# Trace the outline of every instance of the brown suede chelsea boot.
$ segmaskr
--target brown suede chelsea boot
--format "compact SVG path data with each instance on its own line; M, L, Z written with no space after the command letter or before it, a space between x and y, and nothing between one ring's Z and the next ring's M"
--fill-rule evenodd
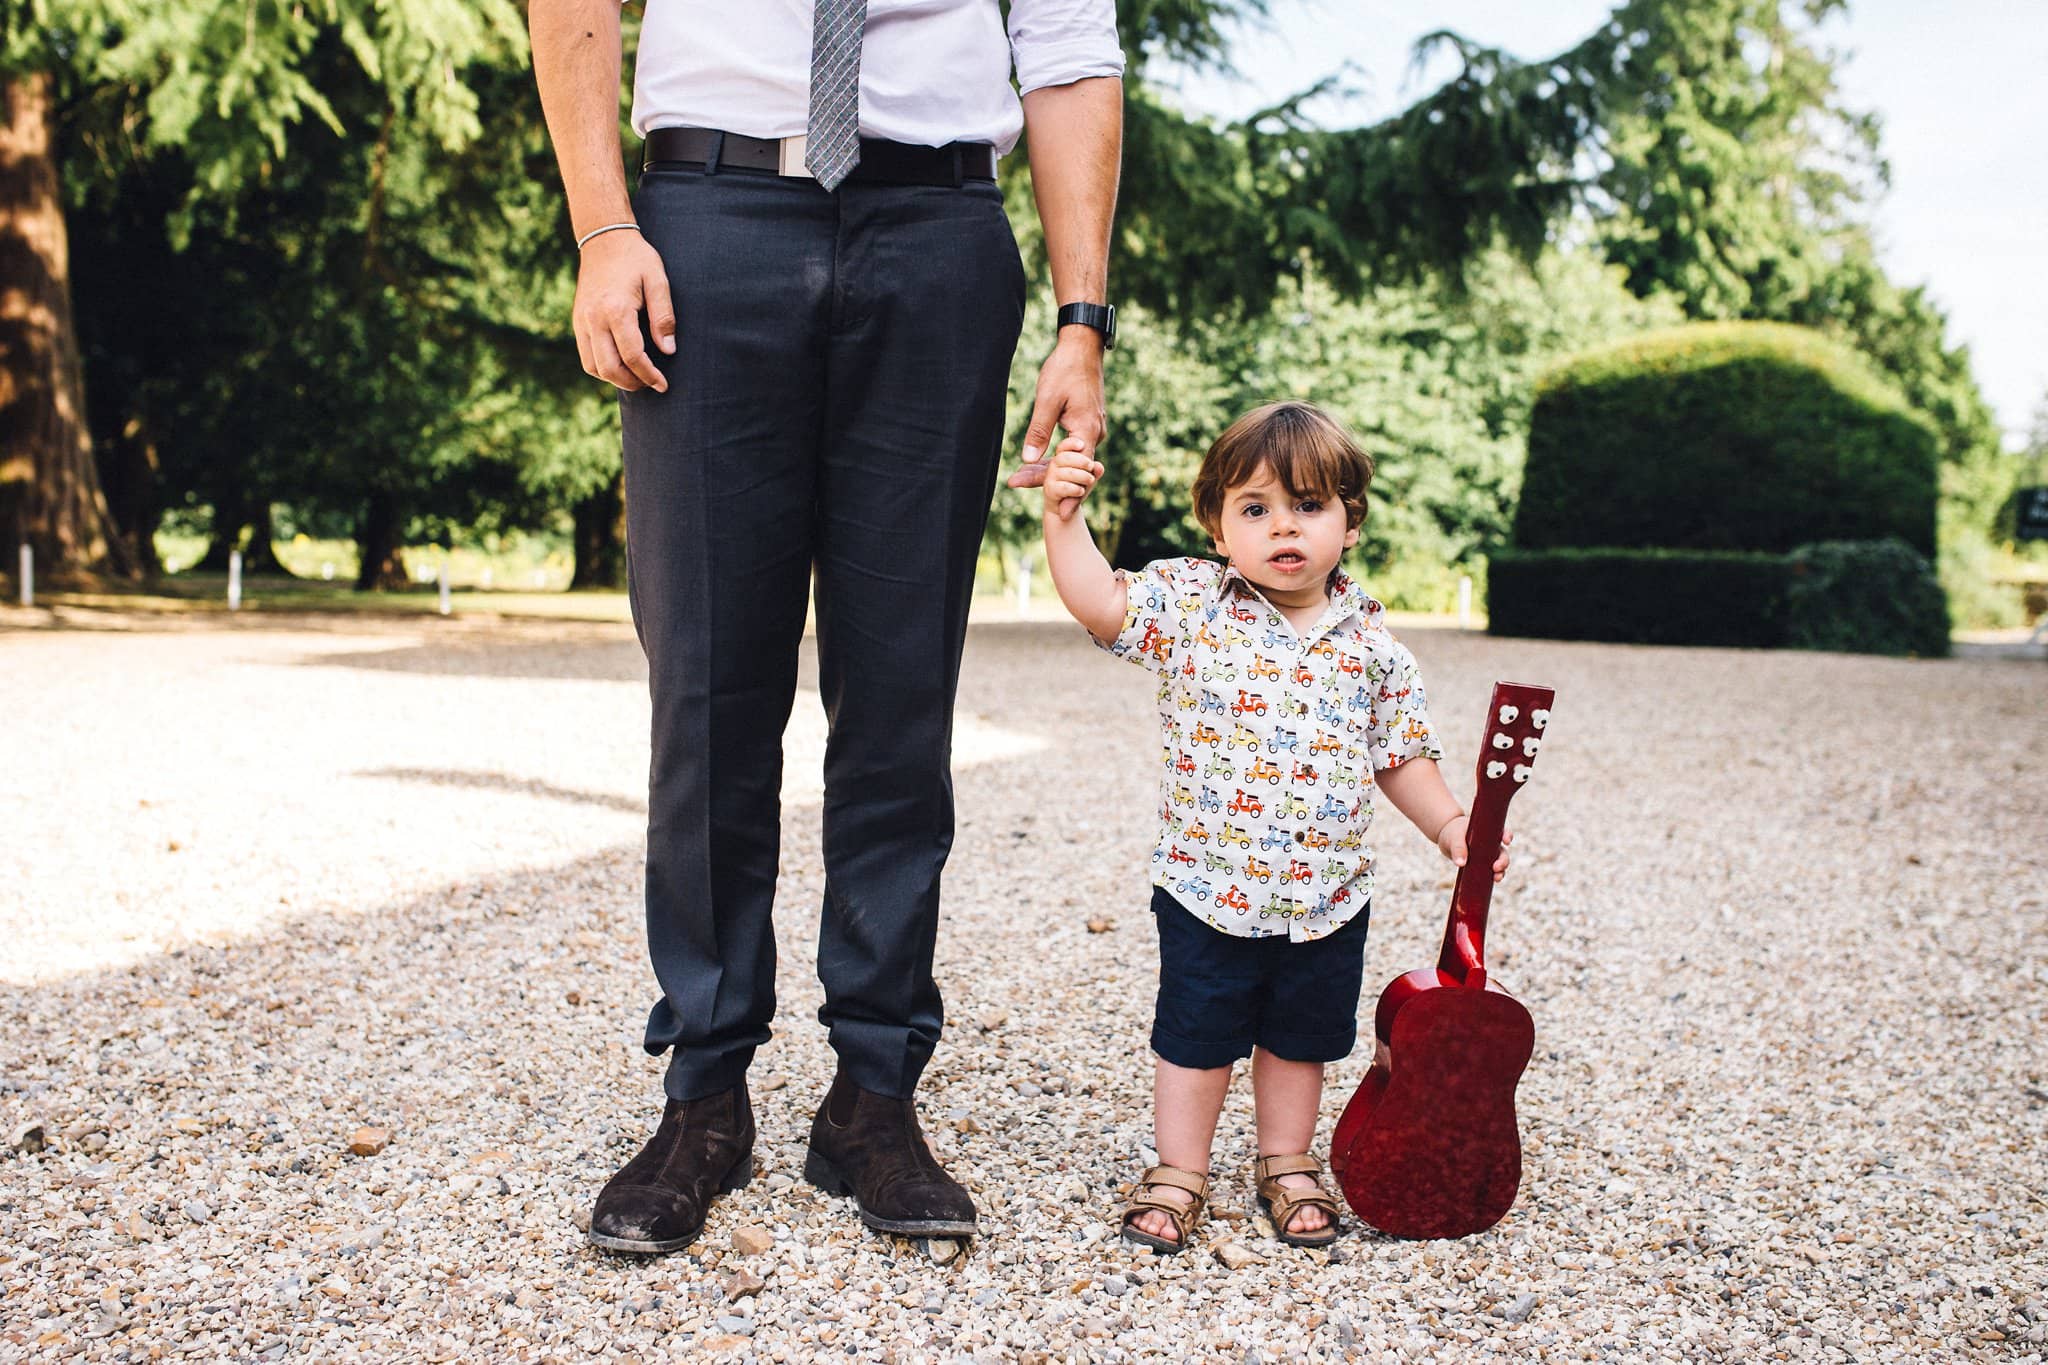
M685 1102L669 1099L657 1130L640 1152L605 1185L594 1205L589 1232L590 1243L607 1250L654 1254L683 1249L698 1237L715 1195L744 1187L752 1180L755 1127L746 1086L742 1083L722 1093Z
M970 1194L941 1168L928 1147L911 1099L891 1098L859 1088L842 1073L836 1077L812 1124L804 1178L829 1193L854 1195L864 1224L878 1231L916 1237L970 1237L976 1232L976 1209Z

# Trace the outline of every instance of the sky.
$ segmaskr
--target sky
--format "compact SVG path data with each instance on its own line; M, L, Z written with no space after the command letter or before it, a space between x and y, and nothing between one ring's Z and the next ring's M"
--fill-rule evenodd
M2048 79L2048 8L2030 0L1851 0L1850 13L1827 22L1821 37L1847 56L1840 77L1847 106L1877 112L1883 121L1882 153L1891 165L1891 187L1870 211L1881 260L1895 282L1924 285L1950 319L1949 343L1968 345L1978 381L2015 446L2048 395ZM1384 117L1426 93L1450 73L1454 60L1441 58L1418 74L1410 68L1413 43L1425 33L1444 27L1526 58L1547 55L1578 43L1604 20L1613 6L1605 0L1271 0L1271 19L1236 31L1233 55L1240 79L1184 74L1173 79L1187 108L1221 116L1239 116L1301 90L1327 75L1340 74L1359 94L1310 106L1319 122L1349 127Z

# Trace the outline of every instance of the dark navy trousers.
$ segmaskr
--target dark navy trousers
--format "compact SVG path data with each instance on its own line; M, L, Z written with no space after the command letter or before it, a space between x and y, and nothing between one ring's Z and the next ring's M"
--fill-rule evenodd
M860 1087L898 1098L911 1094L942 1030L942 997L931 975L943 870L954 831L950 725L975 564L999 465L1008 376L1022 321L1026 281L998 188L987 180L935 187L851 181L830 193L811 180L733 169L645 171L634 195L637 220L665 263L679 319L676 355L652 353L671 387L621 395L631 610L649 666L652 709L646 895L649 949L660 990L644 1035L651 1055L673 1049L664 1089L679 1101L716 1093L740 1081L775 1012L775 942L770 918L778 863L782 737L793 701L808 595L815 593L819 686L829 726L822 819L826 873L818 967L826 997L821 1014L842 1067Z

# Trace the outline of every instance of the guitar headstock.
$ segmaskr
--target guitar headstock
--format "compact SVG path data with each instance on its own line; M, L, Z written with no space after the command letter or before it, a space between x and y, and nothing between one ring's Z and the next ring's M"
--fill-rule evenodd
M1555 691L1550 688L1504 682L1495 684L1478 764L1478 781L1481 788L1495 787L1506 797L1528 780L1548 727Z

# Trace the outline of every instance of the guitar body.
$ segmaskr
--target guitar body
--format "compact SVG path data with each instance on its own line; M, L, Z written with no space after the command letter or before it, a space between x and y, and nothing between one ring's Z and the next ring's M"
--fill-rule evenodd
M1519 1187L1521 1155L1513 1092L1533 1050L1534 1024L1526 1008L1496 986L1470 990L1455 982L1414 989L1410 978L1438 975L1433 971L1406 974L1387 989L1389 998L1406 986L1412 992L1395 1014L1386 1056L1376 1062L1344 1111L1333 1140L1333 1173L1359 1218L1384 1233L1403 1238L1458 1238L1491 1228L1513 1205Z
M1458 876L1438 967L1408 972L1387 986L1375 1011L1376 1060L1345 1109L1332 1138L1331 1169L1350 1205L1365 1223L1389 1235L1407 1238L1461 1237L1484 1231L1506 1214L1517 1196L1522 1162L1513 1093L1533 1051L1534 1024L1526 1008L1488 978L1483 957L1484 930L1507 803L1529 774L1553 696L1549 689L1497 684L1467 839L1467 865Z

